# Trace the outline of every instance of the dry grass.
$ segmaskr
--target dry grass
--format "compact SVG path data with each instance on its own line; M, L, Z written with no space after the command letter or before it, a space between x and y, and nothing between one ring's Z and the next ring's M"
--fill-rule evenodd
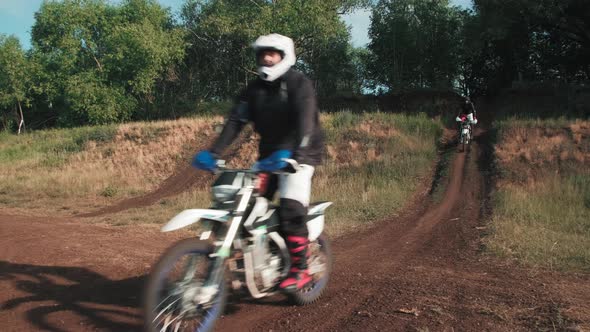
M187 163L191 154L197 149L207 146L215 135L214 126L222 121L220 116L151 123L132 123L113 128L110 139L85 141L81 147L65 154L61 163L44 164L43 160L55 154L51 150L3 163L0 173L0 204L9 208L20 207L29 211L71 214L90 211L98 207L111 204L120 199L148 192L173 173L179 164ZM327 136L327 159L324 165L318 168L314 180L313 200L334 200L335 206L329 209L328 231L335 237L356 228L365 226L379 219L397 212L407 201L416 188L430 173L436 156L437 142L442 130L440 123L423 115L413 116L377 113L357 114L343 112L322 116L321 120ZM202 187L163 200L151 206L90 219L94 222L105 222L117 225L133 224L162 223L183 209L209 206L209 188ZM231 167L248 167L256 157L257 137L246 131L239 153L227 161ZM35 140L18 137L3 137L0 141L0 163L8 147L28 143L39 144ZM65 138L72 133L65 130L55 135Z
M530 122L510 121L500 124L500 141L496 147L496 156L501 165L510 165L505 170L513 170L519 173L522 179L530 182L545 176L546 171L553 172L567 172L568 168L582 166L590 164L590 147L588 143L588 137L590 137L590 122L577 120L569 123L565 123L558 127L537 125L538 126L530 126ZM508 179L513 180L518 174L512 174Z
M590 260L590 121L560 121L559 126L553 122L544 127L540 121L537 125L531 125L531 121L512 119L499 123L499 140L496 146L496 155L501 177L498 183L498 189L495 195L495 204L493 222L496 231L488 240L488 247L501 255L515 258L529 264L546 266L559 269L576 269L589 270Z
M43 210L44 208L79 211L99 205L104 205L113 200L136 195L152 190L155 186L174 172L178 164L187 162L187 148L207 144L214 135L214 126L222 121L222 117L211 117L148 123L130 123L116 127L107 127L109 134L100 139L77 140L74 136L80 131L91 131L91 128L79 128L71 130L54 130L18 136L4 136L0 141L0 202L4 205ZM72 148L59 148L64 141L79 142Z
M436 143L441 131L440 124L423 116L386 115L377 113L358 115L345 112L331 115L323 115L321 119L328 138L328 157L324 164L318 168L314 178L313 201L328 200L336 203L328 211L327 231L334 237L367 226L383 217L394 214L401 209L420 183L430 175L433 161L436 157ZM129 210L94 220L122 225L136 223L161 223L183 209L208 206L209 194L207 189L188 192L163 200L158 204L145 208ZM228 161L231 167L243 167L251 163L256 147L256 137L247 134L246 143L240 146L241 153Z
M316 172L313 196L315 200L327 200L336 202L334 207L328 210L329 223L328 231L335 236L346 233L356 228L366 226L379 219L397 213L404 205L419 185L430 175L436 156L437 142L442 131L440 123L430 119L423 115L415 116L370 113L359 115L344 112L322 117L322 121L328 138L328 158L323 166Z

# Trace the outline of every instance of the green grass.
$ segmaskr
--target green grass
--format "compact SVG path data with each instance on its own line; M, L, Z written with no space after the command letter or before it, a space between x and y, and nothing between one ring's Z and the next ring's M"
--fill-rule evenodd
M494 235L490 238L488 243L491 250L499 255L518 259L528 264L545 266L557 269L569 269L590 271L590 174L565 177L554 176L535 188L512 187L503 189L496 194L494 202L495 206L493 221L494 229Z
M343 112L324 117L323 125L326 132L328 146L346 146L347 142L359 143L360 149L353 151L349 151L343 161L338 158L329 158L324 165L319 167L314 178L313 196L314 200L327 200L336 203L327 212L327 229L329 233L338 236L360 227L366 226L382 218L399 212L417 188L430 174L437 155L437 142L443 130L440 123L428 118L422 114L414 116L380 113L353 114L349 112ZM368 149L379 151L377 158L372 158L366 154ZM363 126L371 125L369 132L362 131Z
M520 128L528 129L535 128L547 128L556 129L563 128L569 126L572 122L572 120L565 117L551 118L547 119L543 119L532 114L524 113L519 114L507 116L499 120L494 123L495 128L501 131L504 129L514 128L516 125Z
M493 252L503 257L510 257L529 265L547 267L559 270L573 270L590 271L590 171L580 155L588 156L590 151L588 139L575 141L570 129L572 124L583 125L580 121L557 119L548 120L528 119L514 120L498 122L499 134L496 148L498 156L499 186L493 197L494 210L492 220L493 233L486 239L487 247ZM517 147L509 144L514 132L525 138ZM578 157L561 157L565 152L575 151ZM530 157L521 157L517 154L505 154L515 149ZM558 143L550 148L546 148L553 138Z
M60 166L71 154L82 151L88 141L103 142L107 142L112 140L116 132L117 126L97 126L95 127L82 127L70 129L59 129L36 131L19 135L10 134L5 132L0 132L0 165L5 164L11 164L16 162L29 161L38 163L42 166Z

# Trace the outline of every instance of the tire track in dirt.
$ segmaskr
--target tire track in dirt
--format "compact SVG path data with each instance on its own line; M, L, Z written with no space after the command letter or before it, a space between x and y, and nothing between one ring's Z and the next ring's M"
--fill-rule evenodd
M183 165L178 168L176 172L165 180L156 190L141 196L133 197L126 199L120 201L111 206L107 206L96 211L83 214L76 216L81 218L91 217L95 217L119 212L130 209L148 206L156 203L164 198L176 195L188 190L190 188L197 185L201 186L209 180L210 181L211 176L203 172L199 172L189 165Z
M205 172L197 170L187 163L184 163L179 165L175 172L161 183L156 190L140 196L124 199L110 206L107 206L96 211L82 214L75 216L84 218L101 216L116 213L130 209L148 206L156 203L164 198L177 195L190 189L190 188L198 186L202 188L207 188L212 179L211 175ZM239 148L251 139L250 137L252 133L251 129L246 129L228 149L228 151L224 153L223 158L229 160L239 155ZM206 142L200 142L195 146L191 148L191 151L197 151L208 148L213 142Z
M462 181L462 173L465 161L465 154L460 154L453 160L450 179L445 195L441 203L432 207L421 213L416 213L413 208L401 217L383 222L378 226L358 236L340 240L339 250L335 250L335 259L333 276L327 291L316 305L305 307L276 307L270 308L259 305L255 305L237 314L229 316L219 326L218 331L243 330L259 331L288 329L294 331L308 329L320 331L340 331L346 329L347 319L356 313L362 312L363 304L384 290L374 286L377 281L387 281L390 275L400 269L400 262L421 246L428 239L427 235L437 223L450 213L450 208L457 202ZM244 320L256 322L253 326L244 326ZM258 318L251 317L254 313Z
M426 331L501 331L564 330L572 324L586 329L590 320L590 276L530 270L480 254L480 237L485 228L486 197L489 192L488 182L482 175L481 160L487 160L484 141L476 142L469 153L457 153L451 165L450 178L443 200L439 204L429 203L422 195L400 216L386 220L369 229L336 240L333 245L335 256L334 272L327 291L317 303L303 307L289 306L282 295L260 301L242 299L230 305L217 327L217 331ZM121 227L81 224L76 220L8 216L0 215L0 331L140 331L139 296L147 272L163 249L188 233L161 234L156 227Z

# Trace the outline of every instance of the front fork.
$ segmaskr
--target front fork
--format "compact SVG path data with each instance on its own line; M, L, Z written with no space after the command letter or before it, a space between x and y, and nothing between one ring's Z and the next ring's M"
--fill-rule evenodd
M203 305L211 302L213 298L217 293L220 286L225 281L224 276L226 260L231 256L232 244L242 223L243 214L246 209L253 190L252 188L244 188L241 193L239 203L233 217L230 225L222 241L215 240L215 248L213 253L209 255L209 259L214 260L207 279L196 298L198 303ZM207 240L202 233L201 240Z
M204 241L210 240L211 235L214 235L214 243L215 247L213 251L208 258L213 261L208 272L208 277L204 284L196 294L192 296L196 303L200 305L205 306L211 303L215 295L218 293L220 285L226 281L224 277L226 261L230 257L232 250L232 245L242 224L242 220L254 190L254 186L249 186L242 188L238 195L239 199L235 199L238 203L233 213L233 217L229 226L225 234L221 234L222 232L219 228L215 229L215 227L202 233L200 239ZM246 271L246 276L253 276L253 269L250 271ZM250 289L252 285L248 285Z
M207 308L213 304L213 300L219 291L219 287L224 280L224 269L226 257L218 255L221 246L216 242L212 242L223 232L220 224L210 221L204 224L204 229L200 236L199 240L212 243L211 253L205 257L200 256L208 261L208 266L206 275L203 283L195 283L194 277L197 272L200 259L194 255L190 257L185 266L183 279L177 283L175 292L180 293L181 302L180 304L184 311L191 311L200 308Z

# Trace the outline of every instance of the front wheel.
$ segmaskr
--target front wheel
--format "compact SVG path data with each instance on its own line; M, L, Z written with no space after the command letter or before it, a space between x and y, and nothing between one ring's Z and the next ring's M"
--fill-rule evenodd
M209 257L213 250L208 243L194 239L187 239L178 242L165 252L151 271L144 294L144 307L145 331L212 331L215 322L224 311L226 296L226 288L223 279L219 282L212 282L210 279L215 260Z
M469 138L467 136L462 139L462 151L465 152L468 146L469 142Z
M465 150L465 136L461 131L458 141L458 148L457 148L459 152L464 152Z
M307 286L301 290L288 295L295 304L302 305L310 304L318 300L327 286L332 269L333 258L330 243L326 235L322 234L314 241L309 244L310 255L308 261L309 274L312 276L312 282Z

